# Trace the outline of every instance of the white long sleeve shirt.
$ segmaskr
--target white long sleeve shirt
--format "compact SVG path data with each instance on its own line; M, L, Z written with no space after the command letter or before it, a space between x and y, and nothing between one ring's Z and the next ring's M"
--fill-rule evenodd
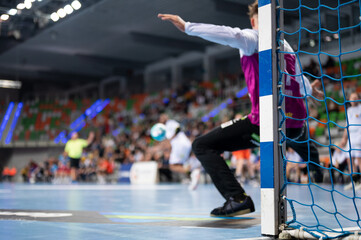
M196 36L212 42L238 49L241 57L246 56L250 56L257 52L258 52L258 31L253 29L246 29L234 28L226 26L222 26L210 24L186 22L185 27L185 33L191 36ZM299 83L300 87L300 92L304 97L305 93L305 88L307 94L312 94L312 90L311 86L307 77L301 74L301 70L300 65L297 58L295 67L296 69L296 75L295 80ZM284 42L285 52L293 53L293 51L289 44L285 40Z
M191 36L197 36L209 41L234 48L239 49L241 57L244 55L250 56L258 51L258 31L251 29L246 29L242 30L239 28L234 28L226 26L220 26L211 24L195 23L186 22L185 27L185 33Z

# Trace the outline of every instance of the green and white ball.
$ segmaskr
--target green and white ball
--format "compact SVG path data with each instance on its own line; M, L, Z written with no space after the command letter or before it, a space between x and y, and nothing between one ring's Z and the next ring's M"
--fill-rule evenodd
M157 123L151 128L150 133L151 137L157 141L161 141L165 140L166 136L166 127L165 125L161 123Z

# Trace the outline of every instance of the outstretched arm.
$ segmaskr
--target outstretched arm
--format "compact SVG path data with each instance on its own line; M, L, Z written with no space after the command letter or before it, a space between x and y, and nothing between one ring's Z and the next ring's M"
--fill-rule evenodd
M183 19L176 15L168 14L158 14L158 18L159 18L164 21L169 21L180 30L180 31L185 32L185 21Z
M169 21L172 23L180 30L191 36L197 36L209 41L239 49L241 50L242 54L249 56L256 52L258 49L258 32L250 29L242 30L238 28L234 28L226 26L222 26L210 24L196 23L185 22L183 19L176 15L168 14L158 14L158 17L164 20Z
M94 132L90 132L87 140L88 145L92 143L94 139L95 135Z

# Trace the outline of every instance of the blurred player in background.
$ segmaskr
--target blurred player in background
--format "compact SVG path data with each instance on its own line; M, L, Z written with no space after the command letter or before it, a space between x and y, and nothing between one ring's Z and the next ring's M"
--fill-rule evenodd
M349 168L348 154L337 147L334 147L334 151L332 155L332 165L341 172L346 172L346 169L350 169ZM338 171L332 171L333 175L333 180L334 178L336 182L344 183L344 175L339 173ZM338 141L335 145L337 146L342 144L339 142Z
M177 121L170 119L167 114L160 114L159 122L165 124L166 134L166 141L162 141L158 146L152 148L150 151L154 153L162 151L163 153L168 147L168 150L170 145L169 168L172 173L172 177L181 178L181 180L186 178L186 174L190 171L189 167L186 163L190 156L191 150L192 150L192 146L191 142L186 135L181 129L181 125Z
M259 82L262 84L262 79L259 81L258 36L258 1L255 2L249 6L249 15L252 29L243 29L220 26L209 24L185 22L183 19L176 15L166 14L160 14L157 16L163 20L169 21L173 24L181 31L189 35L200 37L209 41L239 49L241 58L241 62L252 105L251 113L247 116L241 119L235 119L227 122L216 128L204 135L197 138L193 143L193 150L205 169L212 179L217 189L226 200L223 206L216 208L211 212L211 216L235 216L255 211L251 197L247 195L232 173L221 155L225 151L234 151L242 149L253 148L257 146L254 142L254 135L259 135ZM311 85L306 78L299 75L300 68L293 54L285 54L285 66L287 71L290 75L286 77L285 89L288 95L296 97L301 97L305 92L304 82L307 94L323 95L318 91L314 91L319 83L317 80ZM303 120L287 119L286 124L288 137L298 141L304 141L308 139L306 126L305 128ZM304 103L301 98L287 98L286 103L286 115L296 119L304 119L306 116L306 111ZM304 158L308 159L308 152L309 148L311 161L319 164L319 159L318 151L313 144L307 145L307 143L302 144L291 141L286 141L290 146ZM322 175L319 168L312 164L310 164L311 171L317 171L317 181L321 181ZM288 43L284 41L285 52L293 52ZM296 75L300 77L292 77Z
M347 110L347 114L348 126L345 130L340 145L343 147L348 146L348 148L351 152L351 159L349 162L349 166L350 172L360 172L361 168L361 150L360 152L361 146L361 104L357 101L360 101L359 97L357 93L352 93L349 98L351 106ZM351 189L353 185L352 180L351 183L345 186L345 190ZM355 189L361 189L361 183L357 182ZM351 165L351 160L352 162L352 168Z
M171 147L171 151L169 161L169 167L172 172L185 173L189 171L183 166L188 159L190 155L191 149L191 142L183 131L181 131L181 126L177 121L173 120L167 120L165 124L166 128L166 138L170 141Z
M83 151L83 149L87 147L90 143L91 144L94 139L94 135L95 136L93 132L90 132L87 140L81 139L80 140L78 133L74 131L71 135L71 139L66 143L64 152L64 156L68 156L70 158L70 162L71 172L70 171L71 178L73 183L77 181L78 175L78 171L80 164L80 159L82 155Z
M181 126L178 122L174 120L169 118L167 114L164 113L159 116L159 122L165 125L166 131L166 136L167 141L161 141L160 144L152 151L158 151L161 149L165 149L170 147L171 150L169 158L169 167L172 172L179 173L183 174L189 171L183 166L188 159L190 155L191 149L191 142L183 131L181 131Z

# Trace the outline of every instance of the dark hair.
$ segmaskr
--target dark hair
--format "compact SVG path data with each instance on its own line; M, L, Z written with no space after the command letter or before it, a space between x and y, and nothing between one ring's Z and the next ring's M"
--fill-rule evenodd
M248 6L249 11L248 14L251 19L254 15L258 15L258 0L255 1L255 2Z

